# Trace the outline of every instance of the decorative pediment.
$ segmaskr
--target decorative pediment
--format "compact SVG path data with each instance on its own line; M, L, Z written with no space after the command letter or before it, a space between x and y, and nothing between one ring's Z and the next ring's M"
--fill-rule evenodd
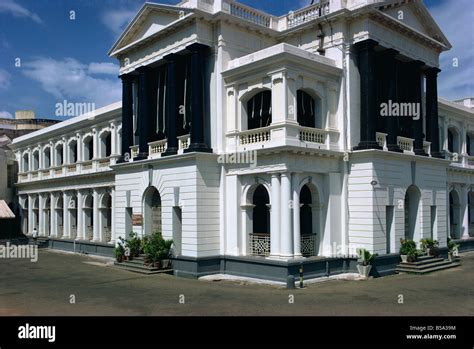
M191 12L191 9L175 6L149 3L145 3L123 32L110 50L108 55L114 56L117 51L135 42L141 41L153 35L169 25L183 17L187 14Z
M386 1L376 6L379 10L403 24L428 37L435 40L440 43L448 49L451 48L451 45L421 0L401 0L396 1Z

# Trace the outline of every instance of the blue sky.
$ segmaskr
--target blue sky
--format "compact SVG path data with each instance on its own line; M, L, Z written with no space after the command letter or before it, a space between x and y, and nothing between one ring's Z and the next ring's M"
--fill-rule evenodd
M93 102L99 107L121 99L121 90L117 62L106 54L122 30L145 1L139 0L0 0L0 117L10 117L18 109L34 109L38 117L55 118L55 104L64 100L71 102ZM426 4L442 29L453 45L453 49L441 57L442 72L439 84L440 96L450 99L474 96L474 35L474 0L424 0ZM280 15L310 3L310 0L240 0L240 2L276 15ZM455 56L460 61L457 68L452 67L452 60ZM176 4L178 0L160 0L161 3ZM70 19L70 10L75 11L75 20ZM20 67L16 67L19 58Z

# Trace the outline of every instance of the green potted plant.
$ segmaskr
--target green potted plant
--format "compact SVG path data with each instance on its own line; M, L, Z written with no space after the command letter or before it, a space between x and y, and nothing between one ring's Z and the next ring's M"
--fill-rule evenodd
M451 238L448 238L448 260L452 262L455 260L455 256L459 255L458 254L458 251L459 245L454 242Z
M147 242L144 246L144 252L146 255L147 260L149 260L152 265L157 268L164 268L168 267L169 262L170 248L172 244L173 240L165 240L160 232L155 232L148 238Z
M358 271L361 276L368 277L372 268L372 264L377 254L372 254L367 250L363 248L357 249L358 259L359 264L357 266Z
M416 244L413 240L405 239L400 239L401 246L400 247L400 254L402 261L402 263L406 263L413 262L415 261L418 255L418 250L417 252Z
M430 238L425 238L420 240L421 245L422 249L426 252L427 255L431 256L435 256L439 254L439 249L438 251L439 246L439 242Z
M125 250L122 244L120 242L116 245L114 249L114 254L117 262L121 263L123 261L125 254Z

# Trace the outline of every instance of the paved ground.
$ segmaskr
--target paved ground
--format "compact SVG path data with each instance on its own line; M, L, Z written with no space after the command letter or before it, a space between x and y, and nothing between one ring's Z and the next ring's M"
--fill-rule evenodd
M37 264L26 260L0 259L0 315L474 315L474 252L463 254L461 267L422 276L402 274L363 281L352 281L334 280L313 284L303 289L289 290L278 286L256 285L228 281L212 282L177 278L167 275L143 276L107 266L104 261L84 256L41 250ZM403 295L404 303L398 304L399 295ZM71 294L75 296L75 304L70 303ZM294 295L294 304L289 303L290 295Z

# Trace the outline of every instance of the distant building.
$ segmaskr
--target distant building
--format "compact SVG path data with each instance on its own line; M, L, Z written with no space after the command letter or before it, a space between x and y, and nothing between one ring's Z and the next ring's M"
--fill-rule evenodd
M15 119L5 118L0 118L0 201L4 200L13 213L17 212L17 203L14 183L16 182L18 170L14 155L10 149L9 146L14 138L21 136L57 123L59 121L46 119L36 119L34 111L28 110L20 110L15 113ZM2 219L12 219L5 208L0 211L0 238L2 238L6 229L2 229Z

